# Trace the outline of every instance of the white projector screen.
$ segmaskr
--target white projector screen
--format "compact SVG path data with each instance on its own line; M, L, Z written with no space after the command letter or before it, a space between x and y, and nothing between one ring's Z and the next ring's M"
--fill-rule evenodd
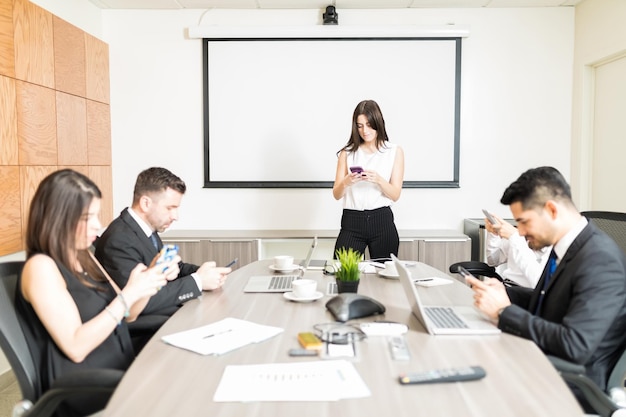
M337 152L346 144L351 132L352 114L357 104L364 99L374 99L381 107L390 141L399 144L405 151L405 187L458 187L461 38L269 38L261 39L204 39L205 155L205 188L248 187L321 188L332 187L337 163Z

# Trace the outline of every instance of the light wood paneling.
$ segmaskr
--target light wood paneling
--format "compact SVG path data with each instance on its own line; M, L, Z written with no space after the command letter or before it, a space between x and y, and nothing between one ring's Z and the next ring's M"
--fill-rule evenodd
M58 159L59 165L87 165L88 161L87 148L87 130L86 101L84 98L78 97L57 91L56 94Z
M0 3L0 74L3 75L14 78L15 74L14 40L13 17L13 0L2 0Z
M14 0L13 21L14 25L15 61L15 78L51 88L54 88L54 61L53 38L53 19L50 13L26 0Z
M41 181L48 175L57 170L57 166L21 166L20 169L21 200L22 214L22 231L24 236L25 236L30 205L35 192Z
M20 194L19 167L15 166L5 167L0 166L0 196L0 234L0 253L11 253L21 251L23 246L22 237L22 232Z
M111 170L108 45L48 12L27 0L0 0L0 257L23 249L29 207L33 194L43 178L58 169L68 167L91 177L103 191L101 220L104 226L112 221L112 179ZM92 99L87 103L87 93Z
M54 91L34 84L16 81L19 148L19 162L23 165L57 165L56 119L56 103Z
M0 75L0 142L2 145L0 149L0 165L18 165L18 142L17 127L16 104L16 97L15 80Z
M109 52L107 44L88 34L85 34L86 64L87 98L104 103L110 104L109 83Z
M57 91L61 91L81 97L85 97L86 91L86 77L85 38L82 30L55 16L53 19L54 39L55 87Z
M95 101L87 100L87 130L88 152L88 163L91 165L111 165L111 139L110 116L110 109L108 104L99 103Z
M103 227L108 225L113 220L112 187L112 175L110 166L88 166L88 175L99 187L102 193L100 220Z

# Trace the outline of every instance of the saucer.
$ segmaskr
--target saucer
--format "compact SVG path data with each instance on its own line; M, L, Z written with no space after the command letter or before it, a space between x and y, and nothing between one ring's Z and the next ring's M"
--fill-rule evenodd
M290 272L296 270L300 268L300 265L292 264L293 265L281 268L277 267L274 265L270 265L269 267L272 271L279 272Z
M285 292L283 295L287 300L297 302L310 302L315 301L323 297L323 293L318 291L316 291L311 297L301 298L296 297L293 293L294 292Z
M399 275L396 273L397 274L393 274L385 270L380 270L382 271L378 271L378 275L379 275L385 278L392 279L399 279Z

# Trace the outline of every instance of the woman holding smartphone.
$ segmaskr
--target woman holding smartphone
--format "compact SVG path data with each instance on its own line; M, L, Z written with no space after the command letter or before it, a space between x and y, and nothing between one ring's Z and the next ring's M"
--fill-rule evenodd
M152 269L140 264L132 270L126 287L120 289L104 271L89 250L101 227L99 219L101 192L89 178L73 170L65 169L50 174L42 181L34 195L30 207L26 237L27 258L16 290L16 308L25 319L26 326L24 330L34 342L30 347L40 373L40 385L42 392L47 391L56 379L73 371L92 368L103 368L125 370L135 357L126 322L134 320L146 305L149 298L166 284L170 270L177 274L179 256ZM105 399L94 394L83 400L64 403L62 415L70 417L88 415L103 408ZM169 271L163 273L165 265Z
M372 100L364 100L357 105L353 114L351 135L347 143L338 153L338 160L333 191L333 195L336 200L343 199L343 212L341 222L341 229L335 245L335 252L341 248L352 248L363 254L368 247L371 259L385 259L398 252L399 238L390 206L399 199L402 188L404 172L404 157L402 148L395 144L390 143L385 127L385 122L378 104Z

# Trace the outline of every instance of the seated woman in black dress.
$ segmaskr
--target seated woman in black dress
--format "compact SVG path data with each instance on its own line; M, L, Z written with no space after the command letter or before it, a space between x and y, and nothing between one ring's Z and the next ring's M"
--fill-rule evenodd
M88 250L101 228L99 219L101 192L89 178L73 170L66 169L52 173L41 182L31 202L26 238L27 258L18 286L17 308L26 320L30 339L37 341L30 348L41 372L41 392L45 392L56 378L75 370L89 368L108 368L125 370L135 357L126 323L135 319L147 303L148 299L167 283L167 279L178 274L178 258L155 269L139 264L132 272L127 285L122 290L111 280ZM103 401L92 397L85 401L66 404L62 414L69 416L87 415L104 407Z

